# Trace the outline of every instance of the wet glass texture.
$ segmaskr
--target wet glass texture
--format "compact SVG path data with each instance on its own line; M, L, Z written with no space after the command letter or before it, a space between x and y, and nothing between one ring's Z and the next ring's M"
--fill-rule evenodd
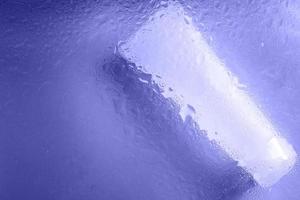
M298 0L213 0L179 0L175 1L143 0L67 0L1 0L0 5L0 200L34 199L53 200L171 200L199 200L298 200L300 195L300 167L296 159L300 149L300 4ZM268 140L276 130L279 136Z

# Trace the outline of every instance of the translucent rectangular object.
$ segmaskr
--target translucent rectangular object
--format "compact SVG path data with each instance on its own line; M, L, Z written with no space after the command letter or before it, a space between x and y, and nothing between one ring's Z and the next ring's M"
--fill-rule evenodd
M243 168L250 173L261 186L271 186L291 170L296 160L296 153L293 148L278 132L246 92L241 89L237 79L218 58L201 35L183 9L179 4L171 4L160 9L134 34L127 40L119 44L118 51L123 57L141 67L144 72L152 74L153 79L163 90L163 95L177 101L181 106L181 115L184 121L186 115L191 115L201 129L205 130L209 139L214 141ZM189 112L190 105L194 108L195 112Z

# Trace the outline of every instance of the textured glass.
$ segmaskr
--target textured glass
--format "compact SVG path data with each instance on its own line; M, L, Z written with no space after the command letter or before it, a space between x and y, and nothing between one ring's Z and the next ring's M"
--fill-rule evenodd
M7 200L84 200L172 200L197 199L206 200L298 200L300 195L300 167L298 161L300 149L300 37L300 3L295 0L228 0L224 1L196 0L161 1L157 0L85 0L1 0L0 5L0 200ZM195 65L202 67L204 71L195 71Z

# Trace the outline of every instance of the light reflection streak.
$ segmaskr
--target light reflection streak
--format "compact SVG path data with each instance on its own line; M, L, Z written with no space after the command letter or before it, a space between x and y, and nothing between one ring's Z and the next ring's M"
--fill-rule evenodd
M131 38L119 45L119 53L128 60L142 67L143 71L153 75L153 80L164 89L163 95L176 101L181 105L181 116L183 121L189 113L189 104L197 111L192 116L201 129L205 130L209 139L215 141L242 167L251 174L261 186L270 186L275 183L283 176L289 172L295 163L296 159L296 153L293 148L278 132L246 92L242 90L237 78L232 74L214 53L198 30L193 25L192 21L178 4L174 3L157 11Z

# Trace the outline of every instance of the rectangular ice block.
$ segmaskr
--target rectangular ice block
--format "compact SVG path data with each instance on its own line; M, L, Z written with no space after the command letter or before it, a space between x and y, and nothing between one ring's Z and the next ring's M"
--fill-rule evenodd
M118 51L123 57L141 67L143 71L153 75L153 81L161 87L165 97L171 98L181 106L181 115L184 121L186 115L191 115L200 128L206 132L209 139L214 141L243 168L250 173L261 186L271 186L291 170L296 160L296 153L293 148L278 132L269 120L245 91L241 89L237 79L218 58L180 5L173 2L166 7L160 8L140 29L127 40L119 44ZM189 111L192 106L195 113Z

